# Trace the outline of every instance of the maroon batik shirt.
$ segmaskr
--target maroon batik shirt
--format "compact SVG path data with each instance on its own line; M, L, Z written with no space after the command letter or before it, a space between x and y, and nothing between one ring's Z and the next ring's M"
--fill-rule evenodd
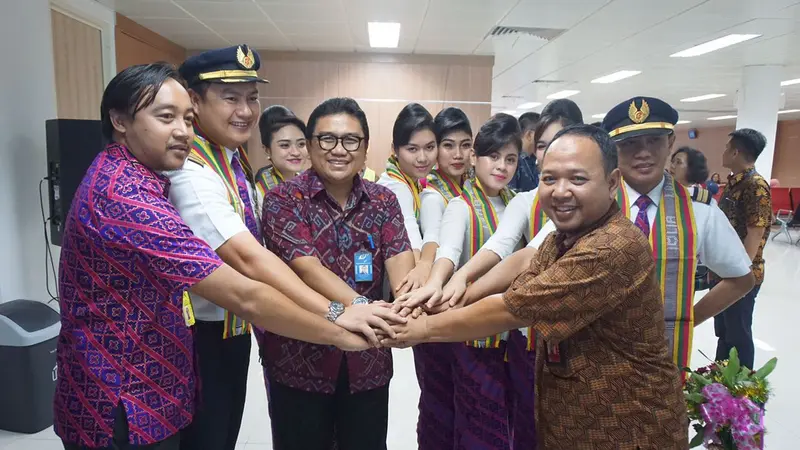
M317 258L322 265L342 279L358 293L372 300L380 300L385 272L385 261L412 248L404 227L402 212L396 197L389 189L357 177L344 209L327 193L319 176L312 168L292 180L281 184L267 193L263 204L262 229L266 247L288 263L296 258L311 256ZM262 351L263 361L271 380L296 389L327 394L334 393L343 353L337 347L312 344L267 333ZM389 383L392 375L391 349L381 348L346 353L350 392L363 392L384 386ZM371 282L355 282L354 259L356 253L363 250L371 252L373 259L373 274Z
M195 384L192 334L182 316L182 293L223 264L208 244L194 236L167 198L168 181L140 163L123 146L112 144L99 154L89 168L76 193L66 221L60 263L61 330L57 350L58 378L54 402L54 425L56 434L66 442L96 448L109 447L113 436L114 410L120 403L124 406L129 424L129 441L135 445L146 445L167 439L191 422L194 410Z

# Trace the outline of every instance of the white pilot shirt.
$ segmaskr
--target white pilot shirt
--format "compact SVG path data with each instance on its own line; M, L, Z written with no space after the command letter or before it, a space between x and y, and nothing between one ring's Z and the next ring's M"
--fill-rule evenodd
M196 236L206 241L215 251L232 237L240 233L249 231L243 220L228 200L228 192L223 181L215 171L207 166L202 166L187 159L182 169L163 173L170 179L169 200L175 207L184 221L191 229ZM189 293L197 320L208 321L224 321L224 310L198 295ZM251 204L255 211L255 189L248 183L248 188ZM229 162L238 151L225 148ZM258 221L259 214L255 214Z
M473 256L469 254L470 242L470 236L469 229L471 225L469 208L463 198L457 197L450 201L442 218L441 230L439 238L439 247L436 254L436 261L443 258L449 259L455 266L455 271L463 266ZM499 222L502 223L506 207L501 196L488 197L495 210Z
M527 242L531 240L530 229L531 210L538 188L533 190L520 193L515 196L509 203L496 231L481 248L481 250L490 250L504 260L517 249L523 236Z
M395 179L390 177L385 171L377 181L377 184L384 186L391 190L396 196L403 215L405 228L407 233L413 250L421 250L422 244L422 238L419 225L414 212L414 198L410 188L405 184Z
M423 245L431 243L439 244L439 237L442 221L447 205L444 196L438 191L432 188L428 187L422 191L421 198L420 225L422 233L422 239Z
M692 201L699 241L697 247L697 258L704 265L722 278L734 278L746 275L750 272L751 261L741 241L725 215L716 204L709 205ZM652 201L647 211L649 223L652 228L661 198L664 180L664 178L648 195ZM528 247L538 248L547 236L556 229L553 221L548 221L530 243ZM639 210L635 203L641 194L637 192L626 183L623 183L628 195L631 220L635 220Z

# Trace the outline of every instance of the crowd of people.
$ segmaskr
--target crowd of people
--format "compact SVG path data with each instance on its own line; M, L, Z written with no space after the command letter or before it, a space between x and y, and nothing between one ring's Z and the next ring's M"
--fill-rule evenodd
M252 333L259 348L275 450L386 450L393 348L412 347L420 393L417 441L420 449L684 449L688 444L682 368L689 365L693 327L713 317L718 338L717 359L737 347L743 365L753 367L752 312L764 273L763 249L772 219L768 184L753 165L767 143L760 132L744 128L731 134L723 158L731 172L719 203L711 198L721 179L708 176L706 157L689 147L673 150L678 111L660 99L642 96L622 101L597 125L584 124L579 106L567 99L553 101L538 115L494 115L474 131L466 113L453 106L433 114L416 102L403 107L394 124L390 157L377 181L365 163L371 135L367 116L353 98L330 98L315 107L306 123L282 105L261 110L258 98L260 55L243 45L199 53L176 68L164 63L133 66L120 72L105 89L101 107L103 134L110 143L94 160L76 194L65 225L60 271L62 329L58 343L58 382L55 400L55 430L67 449L234 450L244 410ZM694 304L694 274L700 262L713 273L713 288ZM270 165L256 172L247 155L264 150ZM255 128L260 132L263 149L244 148Z

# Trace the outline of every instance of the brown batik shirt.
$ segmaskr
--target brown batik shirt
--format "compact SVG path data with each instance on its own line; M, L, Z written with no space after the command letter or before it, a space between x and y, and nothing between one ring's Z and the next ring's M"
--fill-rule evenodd
M656 280L651 248L639 229L622 214L615 203L603 219L568 244L562 233L552 233L542 244L529 270L518 277L503 297L512 314L528 321L537 332L536 421L540 449L590 450L683 449L688 447L688 422L678 369L668 354L660 289Z
M758 249L751 268L756 280L756 285L760 285L764 278L764 267L763 250L768 238L773 219L770 187L767 181L752 168L728 177L728 184L719 203L720 208L725 214L743 242L748 233L747 227L764 227Z

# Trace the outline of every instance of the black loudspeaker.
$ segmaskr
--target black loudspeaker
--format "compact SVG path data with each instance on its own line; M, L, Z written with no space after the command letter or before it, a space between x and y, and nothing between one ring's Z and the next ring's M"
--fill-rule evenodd
M89 167L97 155L104 149L106 142L102 135L101 121L96 120L53 119L46 121L47 155L49 192L50 236L53 245L61 245L63 226L75 193Z

